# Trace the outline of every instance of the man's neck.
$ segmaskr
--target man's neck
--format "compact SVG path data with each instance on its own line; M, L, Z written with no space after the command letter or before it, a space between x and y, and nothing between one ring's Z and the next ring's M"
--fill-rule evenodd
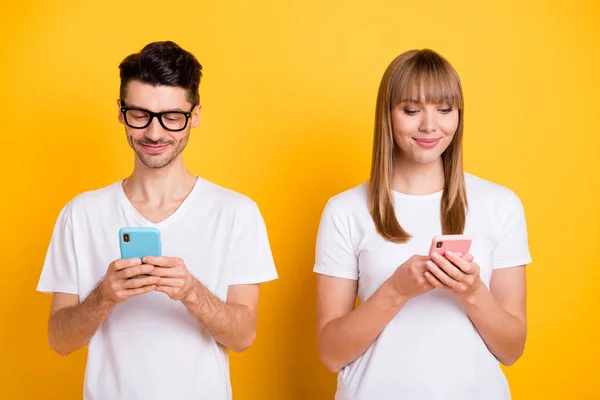
M180 158L169 165L162 168L150 168L142 164L137 159L132 175L125 179L123 183L123 190L132 203L143 203L153 206L160 207L165 204L177 199L184 199L190 192L196 183L197 177L191 174L185 167Z

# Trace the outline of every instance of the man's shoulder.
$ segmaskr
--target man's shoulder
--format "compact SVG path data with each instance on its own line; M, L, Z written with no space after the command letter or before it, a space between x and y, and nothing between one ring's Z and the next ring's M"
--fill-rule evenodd
M121 182L120 181L98 189L88 190L77 195L70 200L64 208L72 212L81 210L98 211L106 206L110 206L114 202L115 196Z
M207 202L219 207L222 208L234 210L251 208L256 206L256 203L248 196L204 179L201 180L199 191L199 196L195 197L196 201L205 203Z

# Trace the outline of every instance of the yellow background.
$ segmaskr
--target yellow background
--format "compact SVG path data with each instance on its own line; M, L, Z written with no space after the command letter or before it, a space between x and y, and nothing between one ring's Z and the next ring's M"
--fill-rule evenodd
M34 292L55 220L62 206L80 192L105 186L129 174L133 158L117 119L118 64L125 56L156 40L173 40L196 55L204 67L201 128L195 130L184 156L188 167L205 178L250 196L259 204L268 228L281 279L262 287L258 338L251 350L231 358L234 399L332 399L336 377L319 364L316 348L313 261L315 234L326 199L368 178L376 91L384 69L395 56L408 49L430 47L447 57L461 75L466 99L465 159L467 171L514 189L525 205L534 262L528 269L528 307L529 335L524 357L506 371L515 399L600 399L597 383L600 354L599 299L600 187L600 129L600 3L596 1L380 1L272 1L224 2L102 1L4 2L0 19L0 52L2 163L1 201L0 380L4 399L81 399L85 349L63 358L53 354L46 341L46 323L51 297Z

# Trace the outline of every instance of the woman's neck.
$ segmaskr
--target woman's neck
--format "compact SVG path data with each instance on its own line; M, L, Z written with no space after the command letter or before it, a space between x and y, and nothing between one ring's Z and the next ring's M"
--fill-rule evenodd
M441 157L435 161L430 163L419 163L401 157L397 157L394 164L394 168L392 180L392 190L405 194L412 195L425 195L435 193L443 190L445 181L443 163Z

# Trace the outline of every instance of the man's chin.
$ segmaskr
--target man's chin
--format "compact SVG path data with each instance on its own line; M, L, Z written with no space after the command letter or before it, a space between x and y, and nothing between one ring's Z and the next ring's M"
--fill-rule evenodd
M138 158L145 166L149 168L156 169L162 168L167 166L174 160L168 155L163 154L157 155L153 155L139 154L138 152Z

